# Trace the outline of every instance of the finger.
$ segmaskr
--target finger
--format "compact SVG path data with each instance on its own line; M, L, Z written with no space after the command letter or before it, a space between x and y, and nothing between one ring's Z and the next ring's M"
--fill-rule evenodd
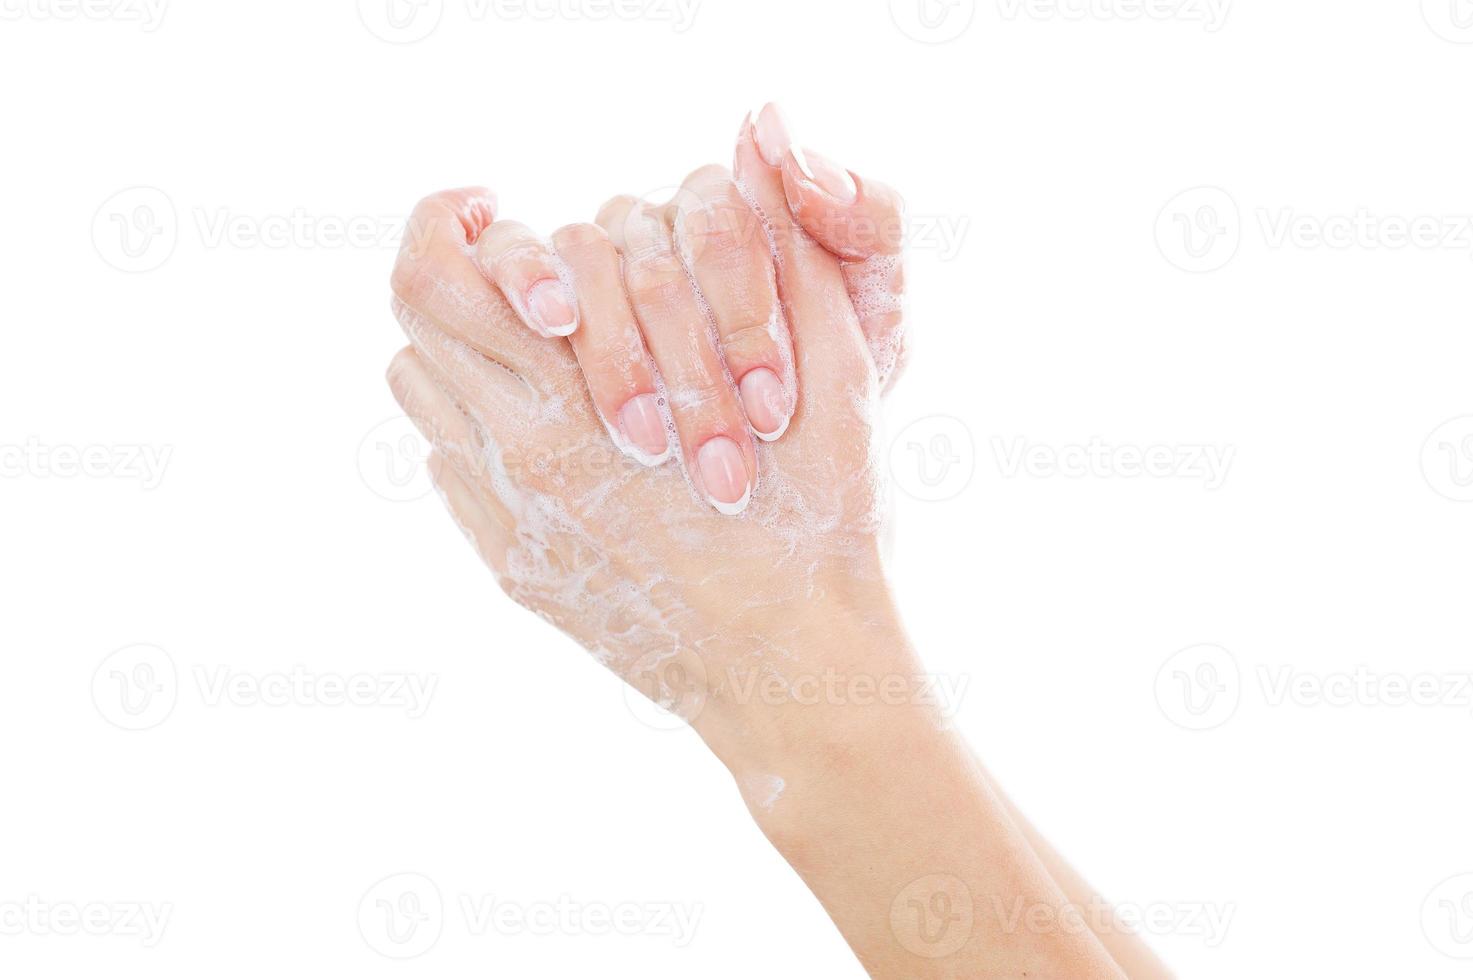
M822 247L795 221L787 205L779 163L787 148L785 127L776 106L768 106L756 117L748 116L739 133L734 169L736 184L763 217L776 261L779 294L787 316L797 368L799 398L792 425L799 426L825 405L842 404L843 398L875 382L874 367L848 293L839 258Z
M516 600L530 606L539 588L556 589L568 580L566 558L569 546L567 536L535 519L524 523L518 519L527 515L526 496L518 481L530 475L540 453L536 431L498 432L492 437L457 404L453 391L447 388L435 369L413 349L403 350L392 360L387 375L392 392L404 411L434 448L430 472L439 487L447 491L443 473L452 472L473 499L475 506L451 507L468 529L477 526L465 518L479 510L503 533L490 539L496 546L488 550L486 534L475 534L472 539L497 574L502 588Z
M712 166L699 169L686 179L674 203L674 236L687 267L691 270L714 319L726 366L738 388L748 420L759 437L770 441L779 438L787 426L796 398L796 378L793 368L791 342L779 311L773 257L759 218L740 194L726 169Z
M463 341L545 391L561 391L574 386L577 376L576 365L566 345L549 342L527 331L499 291L474 266L471 249L494 215L495 199L479 188L440 192L421 201L414 210L391 277L391 285L398 304L411 308L454 338Z
M645 347L634 312L625 294L621 258L603 229L593 224L574 224L553 233L553 245L570 278L582 316L582 327L569 338L584 374L594 405L618 448L645 465L657 465L669 458L671 437L661 406L650 357Z
M650 207L624 197L606 204L597 221L609 234L614 245L623 252L625 289L647 345L664 383L687 471L698 490L722 514L736 514L746 508L756 477L758 465L746 418L711 336L711 325L699 303L694 286L674 248L672 233L664 209Z
M482 506L481 499L439 452L435 451L430 455L429 466L433 481L448 512L481 558L505 589L508 573L508 557L514 538L509 528L498 521Z
M863 178L820 155L793 144L786 119L776 106L769 105L757 116L754 134L762 162L780 168L787 207L800 226L826 249L842 258L846 283L869 346L882 388L889 389L903 365L905 348L904 285L903 255L905 223L903 198L887 185Z
M514 523L511 512L501 498L506 488L499 487L490 466L486 437L470 416L452 400L420 355L412 348L406 348L394 357L386 373L387 380L395 399L423 436L466 482L481 489L486 508L497 521L509 527Z
M898 375L904 354L904 266L904 204L900 196L886 185L863 179L819 155L794 145L784 154L781 167L788 208L800 225L823 246L842 258L846 283L871 351L882 388L887 390Z
M829 251L849 261L861 261L877 255L893 255L902 252L904 243L904 203L898 194L884 184L865 180L818 154L791 144L782 156L781 167L785 196L791 212L804 229Z
M889 391L904 368L907 350L907 335L904 302L905 280L904 256L899 254L879 254L858 262L842 262L842 269L847 289L868 345L882 391Z
M543 337L566 336L576 331L579 325L578 311L571 288L561 273L560 264L552 250L525 225L511 221L498 221L485 229L476 241L476 262L483 274L496 284L512 307L529 327Z

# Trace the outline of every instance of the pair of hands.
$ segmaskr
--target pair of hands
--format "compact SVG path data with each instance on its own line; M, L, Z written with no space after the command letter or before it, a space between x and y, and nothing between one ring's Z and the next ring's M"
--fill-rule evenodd
M513 598L549 620L650 696L692 720L730 720L732 713L706 712L708 698L731 707L733 670L783 673L803 666L805 633L831 628L835 615L862 625L890 611L879 559L883 488L874 436L879 393L899 369L903 340L900 200L893 192L793 146L779 110L770 105L741 125L732 173L712 165L695 171L668 205L615 197L593 224L566 225L545 243L523 225L496 219L494 198L481 189L443 192L420 202L392 277L395 311L411 342L388 369L394 395L434 445L432 471L452 513Z
M1167 975L1135 938L1078 929L1018 929L985 909L1064 910L1091 901L1089 889L1001 795L967 747L925 699L875 700L874 690L922 675L894 608L879 557L884 494L876 427L880 394L898 371L903 343L899 200L893 193L793 147L774 106L741 127L732 171L702 167L665 206L616 197L593 224L567 225L544 243L523 226L495 219L495 203L484 190L445 191L420 203L393 275L394 309L411 342L388 369L394 396L434 445L430 468L451 512L511 596L569 634L646 695L687 719L733 774L758 824L814 892L871 976L1125 978ZM805 695L834 678L862 682L831 697Z

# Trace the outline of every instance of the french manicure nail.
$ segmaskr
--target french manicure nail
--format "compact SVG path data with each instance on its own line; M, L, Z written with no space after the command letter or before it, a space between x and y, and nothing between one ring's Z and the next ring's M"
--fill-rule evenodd
M729 515L740 513L746 506L750 496L750 487L742 454L736 443L728 437L718 436L706 442L697 453L701 480L709 501L719 512Z
M767 164L774 167L780 166L784 154L792 144L785 118L776 104L770 103L761 110L756 119L755 137L759 153Z
M624 436L641 455L636 458L647 465L655 465L663 461L669 455L669 439L654 394L642 394L630 399L619 411L619 425Z
M544 278L533 285L528 294L528 305L533 317L545 332L553 336L568 336L578 328L576 314L563 283L556 278Z
M823 192L843 204L853 203L858 197L857 187L850 173L819 154L805 150L797 146L792 146L790 150L800 171L807 180Z
M755 433L765 441L773 441L782 435L789 422L782 383L774 372L766 368L758 368L747 373L740 382L739 389L748 420Z

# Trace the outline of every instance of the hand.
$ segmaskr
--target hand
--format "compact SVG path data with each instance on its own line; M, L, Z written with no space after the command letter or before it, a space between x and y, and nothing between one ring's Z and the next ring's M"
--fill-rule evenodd
M737 172L748 197L762 215L777 267L776 286L791 326L798 391L789 434L781 443L760 447L760 482L738 519L723 518L685 493L673 467L642 469L607 451L569 348L515 329L505 299L468 271L467 251L490 226L494 211L483 196L455 192L427 200L417 213L421 245L396 272L397 311L414 344L390 366L395 395L437 446L434 469L451 509L509 592L584 643L609 665L688 718L733 772L760 824L808 882L873 976L1123 975L1093 934L1018 935L1001 923L978 922L943 952L897 926L892 909L939 879L949 895L1015 907L1064 907L1066 896L965 746L926 705L804 704L792 699L756 704L741 695L743 671L786 684L825 671L872 679L916 677L918 667L892 609L877 553L882 497L872 441L881 363L893 378L901 344L898 304L856 305L877 284L899 287L896 253L859 246L842 226L870 195L849 202L836 172L791 148L769 165L749 124L738 147ZM645 206L616 200L602 216L628 246L631 215L648 218ZM554 236L596 253L610 245L594 226L574 226ZM584 294L608 299L612 289L579 292L582 318L603 314L616 306L586 303ZM827 249L800 229L793 216L807 216ZM450 334L480 337L480 354Z
M782 169L766 165L747 126L737 154L745 188L769 220L758 229L766 261L751 273L782 296L784 329L792 329L799 397L786 439L763 447L755 492L738 521L693 501L679 468L642 468L607 450L575 359L567 344L523 330L499 290L491 286L467 256L493 225L494 205L482 193L450 192L430 198L416 210L414 247L407 250L395 272L396 309L414 345L395 360L389 375L396 394L451 466L437 475L453 509L508 592L576 638L613 668L706 729L731 716L732 673L797 656L807 633L833 629L832 615L852 616L858 625L883 617L890 608L877 553L882 500L873 442L878 380L839 260L798 229L786 206ZM608 228L575 224L552 236L577 292L581 327L628 316L611 237L627 242L643 222L618 200L603 210ZM705 182L706 197L746 205L717 168L705 168L692 179ZM695 703L682 703L672 675L703 678ZM698 321L686 324L686 347L703 338ZM716 709L704 703L708 686ZM457 338L475 338L475 350Z

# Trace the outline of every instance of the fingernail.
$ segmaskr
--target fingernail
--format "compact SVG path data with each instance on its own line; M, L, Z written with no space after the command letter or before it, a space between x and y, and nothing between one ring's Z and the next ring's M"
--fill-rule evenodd
M669 442L663 419L658 409L656 397L651 394L642 394L631 399L619 410L619 423L621 430L630 443L641 453L640 462L650 465L655 465L663 461L669 454Z
M734 441L724 436L718 436L705 443L698 452L698 462L703 486L710 502L719 512L729 515L740 513L748 502L750 491L745 465L740 449Z
M792 144L785 118L776 104L768 103L757 116L755 135L759 153L767 164L774 167L780 166L784 154Z
M568 336L577 329L576 314L562 281L552 278L544 278L533 285L528 295L528 305L533 317L544 331L553 336Z
M804 150L796 145L789 148L800 171L807 180L829 196L844 204L853 203L857 198L858 192L857 187L850 173L819 154Z
M774 372L766 368L759 368L751 371L742 378L739 387L743 403L749 422L758 436L766 441L772 441L782 435L789 422L782 383Z

